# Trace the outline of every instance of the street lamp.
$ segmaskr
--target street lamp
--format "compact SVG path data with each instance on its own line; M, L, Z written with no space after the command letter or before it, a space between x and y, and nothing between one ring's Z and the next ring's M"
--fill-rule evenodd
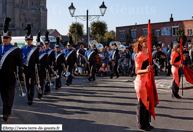
M84 21L87 21L87 45L88 43L88 37L89 39L88 32L88 21L90 20L91 21L98 17L99 19L100 16L104 16L105 13L107 8L104 3L103 1L100 7L99 6L101 14L102 15L88 15L88 9L87 11L87 15L80 15L74 16L76 8L74 6L72 2L71 4L68 9L69 9L69 14L70 12L71 17L75 17L80 19ZM92 18L93 17L95 18Z

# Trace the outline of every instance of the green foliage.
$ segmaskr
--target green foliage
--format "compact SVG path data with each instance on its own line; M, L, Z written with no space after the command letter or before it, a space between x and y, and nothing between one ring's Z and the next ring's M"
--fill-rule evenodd
M193 42L193 38L191 42L192 44Z
M105 46L108 46L111 41L115 41L116 40L115 31L111 30L111 31L105 33Z
M76 22L74 23L73 23L70 25L69 32L72 36L75 41L76 43L78 39L78 41L82 40L83 34L83 24L79 23L80 22Z
M157 41L157 37L155 35L155 29L152 29L151 33L152 45L153 47L153 45L157 46L158 42Z
M95 21L91 23L91 34L93 38L94 39L98 41L98 42L101 41L102 37L104 37L106 32L107 32L107 26L106 22L100 21Z
M177 36L176 40L179 44L180 42L180 38L184 39L183 40L183 44L184 46L187 40L187 37L185 35L184 29L178 29L177 32Z
M132 43L133 39L131 35L131 30L129 28L129 34L126 34L125 39L126 37L126 46L129 46L130 43Z

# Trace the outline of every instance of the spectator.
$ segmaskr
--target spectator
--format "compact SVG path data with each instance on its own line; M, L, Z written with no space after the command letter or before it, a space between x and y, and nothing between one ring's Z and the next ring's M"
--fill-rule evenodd
M134 52L132 54L132 66L131 77L133 77L135 73L135 62L134 61L137 54Z
M127 60L123 60L123 62L121 63L124 73L127 72L128 72L129 68L129 66L127 62L125 61Z
M14 44L14 47L18 47L18 45L16 41Z
M114 52L111 50L110 49L108 46L107 49L109 57L109 64L111 72L112 70L112 63L110 57L111 52Z
M193 51L193 47L192 44L189 46L190 50L189 48L189 53L191 64L193 62L192 59L193 53L192 55Z
M131 53L129 49L129 47L127 47L126 50L126 57L125 57L128 63L129 66L131 63Z
M169 72L165 75L170 76L171 74L171 66L170 62L171 58L172 48L170 48L167 53L168 67L167 65L168 71Z
M106 66L109 64L109 54L107 50L107 48L105 48L104 53L104 62Z
M107 76L107 70L108 72L106 65L105 67L105 63L103 63L99 70L99 76Z
M189 64L189 67L192 71L193 69L193 61L190 66Z
M162 50L167 56L167 46L166 48L165 43L162 43Z
M108 65L106 65L107 71L107 75L108 77L111 73L110 66Z
M190 58L188 48L185 46L184 45L183 54L185 56L184 65L186 66L190 65Z
M102 64L103 62L104 64L104 52L100 53L99 56Z

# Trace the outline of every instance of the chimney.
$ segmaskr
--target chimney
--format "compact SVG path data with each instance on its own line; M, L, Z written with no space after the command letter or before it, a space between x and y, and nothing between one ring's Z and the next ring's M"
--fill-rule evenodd
M173 22L173 18L171 13L170 23L171 22Z

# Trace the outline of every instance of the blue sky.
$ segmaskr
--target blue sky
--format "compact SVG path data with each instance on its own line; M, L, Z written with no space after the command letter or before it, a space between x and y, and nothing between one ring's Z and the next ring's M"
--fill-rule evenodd
M191 19L193 14L193 0L183 0L185 1L179 0L138 0L104 0L106 6L107 6L107 10L105 15L99 19L106 22L108 26L108 30L116 30L116 27L121 26L134 25L135 23L140 24L148 23L148 19L151 19L151 23L158 22L162 22L169 21L172 12L174 21L179 20L184 20ZM86 15L86 10L88 9L90 15L100 15L99 6L102 4L103 0L47 0L48 16L48 29L57 29L62 35L66 35L72 22L81 22L84 26L84 32L86 32L86 22L79 19L76 19L70 15L68 8L73 1L76 10L75 15ZM93 21L89 21L89 24ZM98 19L93 19L96 21Z

